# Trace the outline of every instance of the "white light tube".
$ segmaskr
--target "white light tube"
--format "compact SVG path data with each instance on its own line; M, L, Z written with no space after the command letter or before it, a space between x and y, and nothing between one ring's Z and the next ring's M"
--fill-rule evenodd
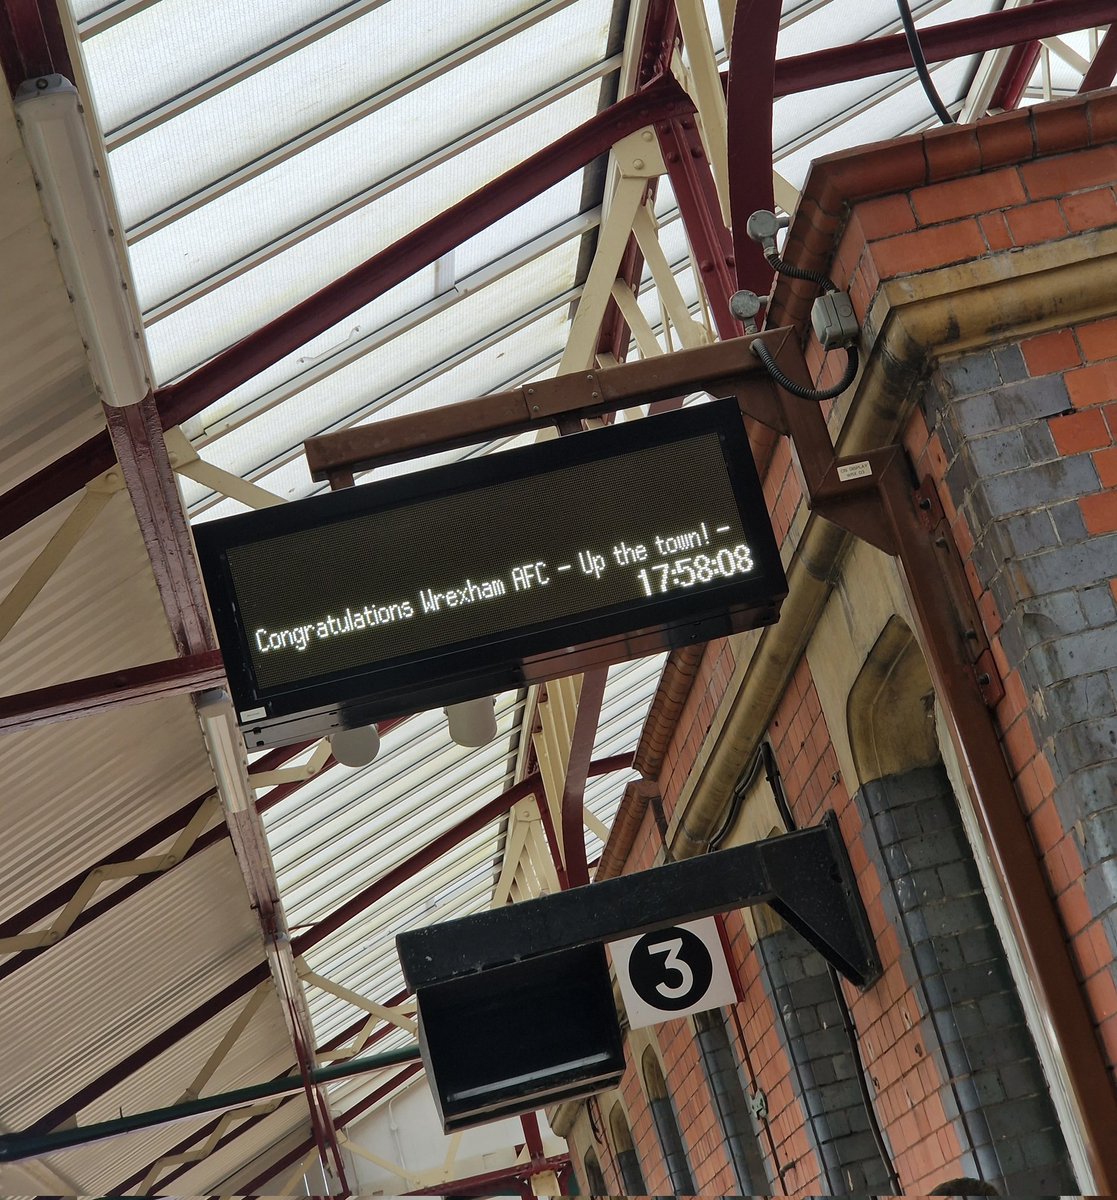
M151 391L139 345L140 336L127 301L121 267L114 250L114 237L75 86L57 73L25 81L15 93L15 108L27 153L40 188L41 200L57 246L63 277L74 301L79 328L85 342L93 379L105 404L125 407L140 401Z

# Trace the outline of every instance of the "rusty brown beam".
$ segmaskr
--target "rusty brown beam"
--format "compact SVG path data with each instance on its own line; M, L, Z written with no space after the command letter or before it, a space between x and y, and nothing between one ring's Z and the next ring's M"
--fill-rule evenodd
M735 394L766 424L782 427L782 411L775 400L774 385L758 360L748 350L752 335L600 370L575 372L440 408L436 423L426 413L409 414L308 439L305 444L308 465L314 478L323 481L340 472L365 470L431 452L522 433L571 419L585 419L639 404L674 399L703 385L724 395Z

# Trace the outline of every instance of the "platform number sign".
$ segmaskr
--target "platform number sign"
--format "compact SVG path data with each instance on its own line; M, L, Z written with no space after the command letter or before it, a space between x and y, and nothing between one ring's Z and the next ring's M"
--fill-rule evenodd
M709 917L610 943L610 950L631 1028L639 1028L684 1015L734 1003L736 994L715 918Z

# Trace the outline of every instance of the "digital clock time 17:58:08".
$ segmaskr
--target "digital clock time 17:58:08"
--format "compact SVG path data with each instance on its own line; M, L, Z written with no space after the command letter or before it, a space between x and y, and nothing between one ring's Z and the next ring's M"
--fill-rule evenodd
M647 568L642 568L636 573L647 597L677 588L687 588L748 573L755 567L752 553L747 544L740 543L731 548L724 548L713 554L701 553L651 565Z

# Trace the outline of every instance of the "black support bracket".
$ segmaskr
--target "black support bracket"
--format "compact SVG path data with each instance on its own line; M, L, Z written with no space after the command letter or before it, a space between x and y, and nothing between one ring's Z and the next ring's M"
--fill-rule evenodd
M616 940L736 908L767 902L841 973L860 988L868 986L881 974L864 909L835 819L829 814L821 825L546 896L397 935L396 942L405 980L413 990L581 945Z

